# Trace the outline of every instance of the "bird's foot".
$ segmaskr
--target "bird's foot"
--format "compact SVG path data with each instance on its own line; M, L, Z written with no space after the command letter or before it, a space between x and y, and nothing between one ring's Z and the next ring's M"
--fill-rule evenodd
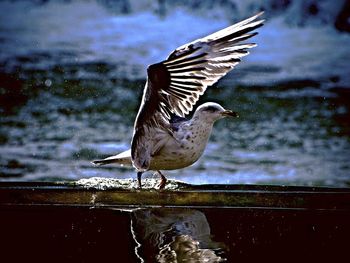
M140 189L142 189L141 178L142 174L144 173L142 172L137 172L138 187Z
M159 186L158 184L159 190L163 190L165 187L167 180L165 176L159 171L156 172L161 176L161 180Z

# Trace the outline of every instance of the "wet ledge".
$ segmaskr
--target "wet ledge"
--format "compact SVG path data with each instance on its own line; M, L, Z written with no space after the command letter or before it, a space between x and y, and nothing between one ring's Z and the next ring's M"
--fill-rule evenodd
M86 181L68 182L0 182L0 206L40 205L45 206L75 206L112 207L130 209L142 207L216 207L260 208L271 209L307 209L330 210L345 210L350 211L350 189L346 188L307 187L289 186L249 185L191 185L171 180L165 190L160 191L155 188L157 181L152 179L146 180L144 189L140 190L135 187L135 182L131 180L101 179L97 182Z

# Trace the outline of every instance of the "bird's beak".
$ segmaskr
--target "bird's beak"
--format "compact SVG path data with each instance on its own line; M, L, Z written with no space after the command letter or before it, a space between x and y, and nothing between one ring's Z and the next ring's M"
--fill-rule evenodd
M239 117L238 113L234 112L230 110L226 110L222 112L221 111L222 116L227 117Z

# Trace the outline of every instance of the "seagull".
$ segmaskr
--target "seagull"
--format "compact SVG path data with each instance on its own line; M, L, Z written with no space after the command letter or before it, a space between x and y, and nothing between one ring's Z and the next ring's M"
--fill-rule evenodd
M244 41L258 34L254 30L263 25L264 19L257 20L263 13L263 11L249 18L214 33L181 46L174 50L165 61L148 66L147 71L147 81L144 89L141 104L134 125L134 129L131 144L131 149L116 155L91 162L97 165L102 165L114 163L124 166L128 166L136 168L139 189L141 185L141 175L147 171L154 171L162 177L158 188L163 189L166 184L166 178L160 170L172 170L184 168L191 165L197 161L203 153L211 133L214 122L225 117L238 117L237 113L225 109L217 103L211 102L205 103L197 107L191 119L185 118L193 109L200 96L204 93L208 86L212 85L234 68L241 60L241 58L249 54L248 49L257 46L253 43L246 43Z

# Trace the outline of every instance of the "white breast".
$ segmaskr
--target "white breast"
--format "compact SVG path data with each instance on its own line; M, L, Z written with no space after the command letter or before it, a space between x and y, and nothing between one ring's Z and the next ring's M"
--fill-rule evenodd
M150 170L170 170L183 168L188 166L192 164L198 160L203 153L209 138L212 129L212 125L194 125L190 123L184 123L178 130L177 132L174 132L174 139L168 141L168 143L163 147L159 153L151 159Z

